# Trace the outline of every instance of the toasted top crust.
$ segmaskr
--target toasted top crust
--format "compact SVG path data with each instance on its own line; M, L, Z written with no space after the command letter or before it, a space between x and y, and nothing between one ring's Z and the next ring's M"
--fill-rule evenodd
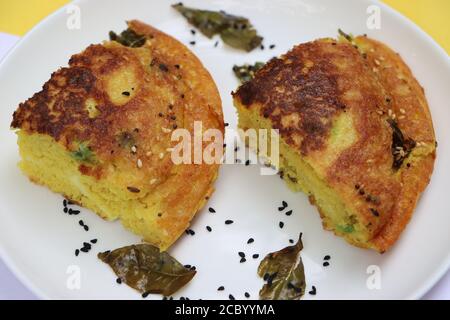
M406 178L412 172L411 167L421 167L422 155L430 155L434 161L434 135L431 120L423 91L401 59L386 47L365 38L366 43L376 44L385 56L386 66L394 65L399 69L409 85L409 92L402 92L399 81L389 80L393 76L389 72L399 72L388 68L377 73L371 63L375 58L370 52L363 56L352 43L323 39L299 45L279 58L272 59L258 72L253 80L244 84L233 94L238 103L249 108L257 108L261 116L270 120L272 127L279 130L282 139L302 156L339 196L345 204L368 229L370 246L380 251L386 250L397 238L410 216L419 195L429 180L433 161L427 160L427 170L414 172L414 179ZM392 118L398 121L398 126L406 138L424 143L422 152L416 146L398 169L394 167ZM399 121L393 108L405 108L404 117ZM336 132L338 122L345 123L342 130ZM399 201L411 204L407 207L398 205ZM396 224L395 231L386 231ZM408 104L408 108L400 106L404 103ZM385 238L382 242L375 239ZM417 186L419 180L424 182Z
M172 131L176 128L186 128L193 135L194 121L202 121L203 130L214 127L223 133L224 127L220 96L211 76L190 50L173 38L146 24L134 20L127 23L130 29L148 38L142 47L130 48L113 41L90 46L81 53L71 57L68 67L59 69L44 86L42 90L20 105L14 114L11 126L28 132L49 135L70 151L75 151L80 143L86 143L95 156L95 162L81 164L79 168L82 173L100 179L108 175L111 170L124 173L116 180L127 192L130 199L144 198L157 191L161 197L165 214L157 221L170 236L172 241L179 236L212 189L212 183L217 174L218 165L198 164L174 165L169 150L176 142L171 141Z

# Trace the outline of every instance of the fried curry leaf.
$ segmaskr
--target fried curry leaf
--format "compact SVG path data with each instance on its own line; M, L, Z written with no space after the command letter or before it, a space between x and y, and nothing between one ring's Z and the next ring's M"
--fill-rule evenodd
M186 18L188 22L196 27L206 36L210 38L216 34L220 34L223 41L227 44L235 48L250 51L259 46L264 39L258 35L257 32L247 18L228 14L223 11L218 11L202 10L186 7L180 3L172 6Z
M91 163L95 162L95 158L94 154L86 142L82 142L78 144L78 149L76 150L71 152L71 156L78 161Z
M393 157L393 161L392 168L397 171L401 166L405 158L409 157L408 156L416 145L416 143L413 139L409 138L405 138L402 132L399 128L397 122L393 119L387 119L388 123L393 131L392 140L391 150Z
M235 75L240 81L242 83L249 81L254 78L256 72L264 66L264 62L256 62L254 65L246 64L238 66L239 65L234 65L233 67L233 71Z
M303 296L306 287L304 269L300 255L300 251L304 248L301 239L302 234L300 234L298 242L295 245L286 247L279 251L268 254L261 262L258 268L258 275L263 278L266 282L259 293L260 299L267 300L298 300Z
M160 252L158 248L149 244L136 244L97 254L98 258L109 265L121 280L131 287L143 293L158 293L166 296L170 296L190 281L197 272L186 268L180 263L166 252Z
M123 45L129 47L140 47L144 45L146 41L146 37L144 35L140 35L136 33L132 30L128 28L120 33L120 35L119 35L112 31L109 32L109 37L111 41L115 41L118 42Z
M349 42L353 42L354 38L352 34L348 34L343 31L339 28L338 31L339 36L345 39Z

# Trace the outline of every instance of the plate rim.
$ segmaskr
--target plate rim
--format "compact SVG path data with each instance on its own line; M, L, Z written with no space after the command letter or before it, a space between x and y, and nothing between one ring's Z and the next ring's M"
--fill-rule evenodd
M379 0L361 0L369 4L374 4L379 6L397 19L404 23L408 28L412 28L417 35L419 36L440 55L444 56L448 56L444 48L437 43L434 39L419 26L410 19L387 4ZM0 257L11 273L29 290L39 299L46 300L53 299L47 295L44 290L38 287L21 268L19 268L14 260L4 247L0 241ZM434 285L445 275L450 268L450 251L447 255L429 276L412 292L408 295L399 299L410 300L415 300L420 299L431 290ZM31 28L26 34L19 39L0 61L0 71L9 59L19 47L39 29L49 22L54 17L59 15L70 6L78 3L87 2L89 0L72 0L58 9L48 15ZM450 67L450 59L447 59L447 66Z

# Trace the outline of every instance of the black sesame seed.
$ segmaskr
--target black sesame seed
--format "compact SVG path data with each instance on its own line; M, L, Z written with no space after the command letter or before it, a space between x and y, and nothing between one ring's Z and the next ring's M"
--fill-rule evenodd
M250 165L250 160L246 160L245 164L246 166Z
M66 213L68 212L68 208L66 207L64 207L63 212Z
M125 91L121 93L123 94L122 95L126 96L130 96L130 92L126 91Z
M214 45L214 47L217 47L219 43L219 41L216 41Z
M191 269L192 266L188 264L187 264L183 266L187 269Z
M268 274L270 273L265 273L263 277L263 280L266 281L267 281L270 275Z
M164 72L168 72L169 70L168 68L165 64L161 63L159 65L159 69Z
M69 209L69 214L72 215L78 215L80 212L80 210L77 210Z
M331 256L330 258L330 255L325 255L323 259L326 260L324 261L330 260Z
M285 208L286 207L278 207L278 211L283 211Z
M212 231L212 228L210 226L206 226L207 231L210 232Z
M294 240L293 239L289 239L289 243L293 244L294 242Z
M283 200L282 202L282 206L286 208L288 206L287 202Z
M379 213L376 209L372 208L370 208L371 213L376 217L379 217Z
M84 247L79 249L80 251L85 253L89 252L90 248Z
M243 252L238 252L238 255L243 258L245 257L245 253Z
M226 288L224 286L220 286L220 288L219 286L217 290L220 291L222 291Z
M90 243L86 242L83 242L83 247L86 248L91 249L91 247L92 247Z
M93 244L97 243L98 240L97 239L93 239L89 241Z
M189 42L191 45L195 45L197 43L195 41L191 41Z
M316 287L314 286L312 286L312 290L310 291L309 292L310 295L316 295Z
M190 30L190 31L192 35L195 35L196 33L197 32L193 29Z
M324 261L326 262L323 262L323 266L325 267L329 266L329 262L328 261Z
M208 208L210 209L208 209L210 213L215 213L216 211L214 208L210 207Z
M195 231L191 229L188 229L188 233L193 236L194 234L195 236Z
M254 242L254 239L253 238L249 238L247 242L247 244L250 244Z
M240 263L242 263L246 262L246 257L245 259L244 257L240 259Z
M142 294L142 298L146 298L149 294L149 292L145 292Z
M231 224L235 221L231 220L226 220L225 223L227 225Z
M280 221L279 223L279 227L282 228L284 227L284 222Z
M274 43L273 45L272 43L269 47L270 49L274 49L275 47Z
M121 284L122 282L121 278L117 278L116 281L117 284Z
M250 294L248 292L244 292L246 293L244 294L246 298L250 298Z
M83 227L85 231L89 231L89 227L86 225L83 226Z
M230 301L231 300L235 300L234 296L231 294L229 296Z
M265 48L265 47L262 43L260 46L261 51L262 50L266 49Z
M78 250L77 248L75 251L75 256L78 256L80 252L79 248Z
M254 254L251 256L255 259L259 258L259 254Z
M79 220L79 224L80 226L84 226L84 224L83 220Z
M63 206L66 207L67 205L67 201L65 198L63 201Z
M286 216L290 216L292 214L292 210L287 211L286 214L285 212Z

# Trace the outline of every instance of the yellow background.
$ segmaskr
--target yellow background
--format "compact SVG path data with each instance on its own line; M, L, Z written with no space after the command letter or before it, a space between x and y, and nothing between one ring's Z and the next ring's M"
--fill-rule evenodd
M450 0L385 0L383 1L412 20L431 36L450 54ZM4 32L17 35L23 35L42 19L50 13L68 2L68 0L0 0L0 32Z

